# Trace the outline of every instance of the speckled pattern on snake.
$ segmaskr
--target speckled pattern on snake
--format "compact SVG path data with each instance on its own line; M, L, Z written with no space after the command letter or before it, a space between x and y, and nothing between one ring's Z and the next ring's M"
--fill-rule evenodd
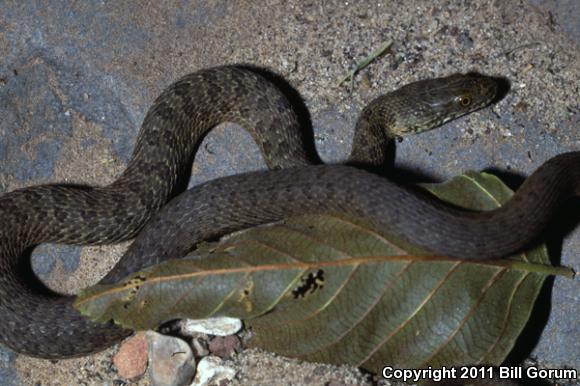
M115 268L104 278L105 282L118 281L131 273L166 258L183 256L201 240L298 214L339 212L368 218L377 226L437 254L467 259L497 258L523 248L542 230L556 206L568 196L579 193L580 153L569 153L551 159L528 178L508 204L494 211L483 213L467 212L442 203L430 196L355 167L344 165L311 165L295 111L283 94L268 80L255 71L244 67L225 66L196 72L177 81L161 94L147 113L127 168L112 184L104 187L79 187L55 184L25 188L0 195L0 342L22 354L46 358L59 358L83 355L104 349L131 333L116 326L92 323L72 308L73 297L52 293L22 276L22 255L33 246L48 242L83 245L112 243L137 237ZM496 94L496 83L492 78L472 75L456 75L413 83L376 99L364 109L357 122L350 164L382 164L386 146L393 137L426 130L489 104ZM238 123L250 131L271 170L237 175L212 181L189 190L163 206L174 194L179 178L189 170L196 146L206 132L218 124L226 121Z

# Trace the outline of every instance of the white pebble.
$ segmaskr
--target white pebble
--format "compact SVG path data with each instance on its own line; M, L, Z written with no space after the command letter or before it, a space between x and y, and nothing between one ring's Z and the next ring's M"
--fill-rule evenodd
M227 317L217 317L215 318L201 319L195 320L187 319L183 325L183 329L184 333L204 333L209 335L224 336L233 335L242 329L242 321L239 319Z
M208 356L200 360L197 372L193 382L190 386L205 386L211 383L214 384L219 384L223 380L231 380L236 376L236 372L233 368L227 367L222 365L222 360L215 356Z

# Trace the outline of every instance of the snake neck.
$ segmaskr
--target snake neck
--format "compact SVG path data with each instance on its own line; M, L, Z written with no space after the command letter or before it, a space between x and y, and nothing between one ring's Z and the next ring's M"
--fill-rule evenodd
M396 136L391 134L390 126L394 123L393 115L386 110L378 107L377 98L362 111L356 123L351 153L347 162L350 165L359 166L379 170L387 164L391 162L394 154L394 140Z

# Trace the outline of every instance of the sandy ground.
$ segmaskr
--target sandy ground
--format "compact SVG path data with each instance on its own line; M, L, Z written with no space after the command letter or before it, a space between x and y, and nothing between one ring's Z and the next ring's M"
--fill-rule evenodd
M151 2L59 2L45 7L39 2L1 1L0 24L0 192L44 182L63 181L105 185L125 168L141 120L153 99L173 80L196 69L227 63L251 63L270 68L284 76L300 92L312 116L317 148L325 162L342 161L348 153L354 124L358 111L376 95L414 80L458 72L476 71L509 79L512 91L496 105L434 131L401 142L397 149L397 166L437 182L464 171L490 169L507 176L524 177L552 155L580 148L578 88L580 77L579 31L580 11L573 1L554 1L539 5L524 1L237 1L208 1L176 2L162 0ZM580 368L579 281L559 278L542 295L533 322L518 344L522 352L547 366ZM86 358L52 362L27 358L0 349L0 385L120 385L110 361L112 350ZM253 351L241 355L235 362L240 374L235 385L344 385L367 384L369 378L354 369L301 363ZM55 288L71 293L97 280L120 257L125 246L82 248L44 246L35 250L35 270ZM259 154L249 135L236 126L219 126L205 140L193 166L192 185L223 175L264 168ZM351 93L347 85L337 87L338 80L356 63L385 41L393 41L392 51L358 75ZM580 231L566 230L559 263L580 270ZM578 222L579 207L572 205L565 208ZM135 384L148 385L145 377Z

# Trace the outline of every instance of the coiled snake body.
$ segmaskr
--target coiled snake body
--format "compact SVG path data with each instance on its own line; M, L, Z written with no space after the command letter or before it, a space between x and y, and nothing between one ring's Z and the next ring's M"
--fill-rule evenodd
M488 258L504 256L525 247L545 225L555 207L568 196L579 193L579 153L564 154L547 162L527 180L508 204L493 212L473 213L457 209L428 196L357 168L341 165L311 166L295 112L285 97L273 84L251 69L229 66L205 70L186 76L172 85L159 97L146 115L131 160L122 175L109 186L92 188L61 185L45 185L21 189L0 196L0 342L20 353L45 358L59 358L83 355L105 348L131 333L116 326L92 323L72 308L73 297L65 297L39 288L22 274L21 255L32 246L46 242L88 245L118 242L139 235L122 259L105 278L105 282L118 281L133 272L166 258L183 256L199 241L250 226L279 220L288 216L306 213L342 212L365 217L396 235L436 253L462 258ZM358 121L350 162L358 164L382 164L387 143L395 136L425 130L488 104L495 97L496 85L491 78L472 75L456 75L450 77L417 82L378 98L365 108ZM205 133L216 125L226 121L235 122L248 129L260 148L269 167L277 170L249 173L215 180L187 191L159 210L173 194L179 177L189 170L194 149Z

